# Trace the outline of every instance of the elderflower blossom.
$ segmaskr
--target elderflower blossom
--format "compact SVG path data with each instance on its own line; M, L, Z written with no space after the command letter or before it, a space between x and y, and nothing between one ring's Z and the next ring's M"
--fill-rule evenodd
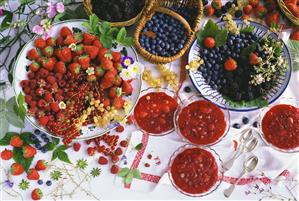
M233 18L231 14L226 14L223 18L223 19L225 22L225 28L231 33L238 34L236 35L240 34L240 32L235 21L234 22Z
M76 44L75 43L71 43L68 47L72 50L70 51L76 51Z
M86 71L86 72L88 75L92 75L96 72L95 71L93 67L89 67Z
M60 109L66 109L66 104L62 101L61 102L60 101L58 105Z
M185 66L186 70L195 71L203 64L204 64L204 63L203 59L199 58L199 59L192 60L189 64Z

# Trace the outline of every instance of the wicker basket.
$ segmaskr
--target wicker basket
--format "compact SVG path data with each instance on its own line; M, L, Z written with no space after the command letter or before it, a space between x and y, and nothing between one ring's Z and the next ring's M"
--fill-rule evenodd
M277 0L278 4L280 7L282 11L289 20L294 24L298 26L299 26L299 18L298 18L292 14L292 13L287 7L284 1L282 0Z
M118 27L123 27L130 26L140 19L142 13L145 7L147 7L147 3L148 1L146 0L145 3L145 5L143 9L133 18L129 20L120 22L110 22L111 26ZM91 0L83 0L83 3L85 11L88 15L90 15L94 12L92 12L92 7Z
M143 13L134 33L133 39L135 47L142 57L143 56L146 60L152 63L161 64L169 63L183 56L190 46L193 40L194 40L195 34L199 27L200 21L202 19L203 7L201 0L149 0L149 2ZM176 54L170 57L164 57L152 54L145 49L140 45L139 40L142 31L145 26L146 22L150 20L155 13L156 12L160 12L169 15L178 20L182 23L186 30L188 37L186 42L181 50ZM175 6L182 8L183 7L197 7L197 15L194 21L191 25L180 15L174 11L168 8Z

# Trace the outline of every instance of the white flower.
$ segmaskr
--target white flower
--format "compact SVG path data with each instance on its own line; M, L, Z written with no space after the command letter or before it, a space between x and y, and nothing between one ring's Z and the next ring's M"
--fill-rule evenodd
M86 71L87 74L89 75L93 75L95 72L93 67L89 67Z
M59 108L62 109L66 109L66 104L62 101L60 102L59 103Z
M120 74L120 77L124 80L128 80L132 79L132 74L129 70L124 68L124 70L123 68Z
M76 51L76 44L75 43L71 43L68 47L72 50L70 51Z

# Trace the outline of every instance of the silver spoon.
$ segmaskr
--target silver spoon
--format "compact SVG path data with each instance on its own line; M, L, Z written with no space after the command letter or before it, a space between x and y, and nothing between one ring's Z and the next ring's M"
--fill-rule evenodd
M252 133L252 129L248 128L250 129L244 129L246 130L242 131L240 138L240 145L237 150L234 154L231 159L224 163L224 171L225 171L229 170L232 166L234 162L243 152L245 148L245 146L243 144L252 139L253 135ZM252 150L255 148L254 146ZM256 142L257 144L257 139Z
M226 198L230 197L230 196L232 193L235 187L235 186L241 179L245 174L250 172L254 170L258 163L258 158L256 156L252 156L246 160L243 165L243 169L241 174L234 184L231 184L230 187L224 190L224 195Z

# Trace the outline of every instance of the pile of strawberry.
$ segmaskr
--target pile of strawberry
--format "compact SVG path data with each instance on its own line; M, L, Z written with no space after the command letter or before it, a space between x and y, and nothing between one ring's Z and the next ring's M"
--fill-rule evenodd
M122 56L121 52L114 52L103 47L98 37L89 33L78 31L74 32L67 27L62 27L59 34L56 39L51 37L46 40L39 38L35 39L34 43L35 47L28 51L27 57L31 62L28 69L28 80L22 80L20 84L25 94L25 100L28 105L28 113L36 118L39 124L55 135L63 137L65 144L69 144L71 140L80 135L80 130L76 124L82 113L90 105L86 98L97 100L104 104L104 107L112 106L118 110L122 110L124 105L123 96L131 95L133 89L130 82L123 80L119 75L123 67L121 64ZM100 111L93 111L84 124L93 123L93 117L103 115ZM122 88L122 94L115 93Z

